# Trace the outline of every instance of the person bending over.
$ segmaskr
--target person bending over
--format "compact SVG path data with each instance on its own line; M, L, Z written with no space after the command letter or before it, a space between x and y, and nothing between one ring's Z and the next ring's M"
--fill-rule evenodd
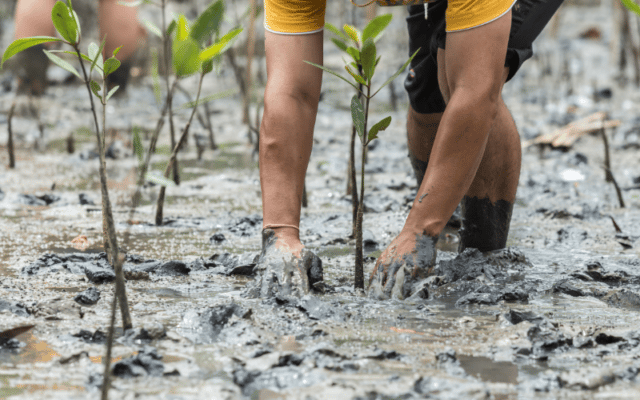
M505 248L520 171L521 149L516 126L501 96L503 84L513 76L522 63L532 55L531 45L563 0L435 0L426 6L409 6L408 24L411 52L422 48L413 61L405 85L410 97L407 125L409 156L420 187L403 229L378 258L370 279L370 294L384 299L394 293L403 298L416 294L418 281L429 276L435 263L437 238L458 205L462 205L462 225L459 252L469 247L487 251ZM261 274L260 293L264 297L275 291L290 292L297 288L306 293L322 276L321 262L300 242L299 227L304 180L313 142L313 132L320 94L322 71L302 61L306 60L322 65L324 19L326 0L265 0L265 43L267 71L263 118L260 133L260 172L263 207L263 248L258 268Z

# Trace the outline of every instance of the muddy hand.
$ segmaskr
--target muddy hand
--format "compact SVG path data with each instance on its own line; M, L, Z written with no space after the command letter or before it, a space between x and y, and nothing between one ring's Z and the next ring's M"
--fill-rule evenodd
M431 274L435 265L436 255L436 250L435 246L438 238L422 234L406 234L401 232L384 251L378 259L370 279L369 296L380 299L396 298L403 299L415 294L417 290L414 285Z
M257 266L259 290L259 296L263 298L273 297L277 294L301 296L313 290L313 285L323 280L322 262L313 252L301 246L293 247L281 242L272 229L264 229L263 234L263 249Z

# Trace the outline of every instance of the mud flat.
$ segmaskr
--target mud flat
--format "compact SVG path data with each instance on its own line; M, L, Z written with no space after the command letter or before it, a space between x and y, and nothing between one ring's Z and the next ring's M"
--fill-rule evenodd
M135 399L544 399L639 398L640 360L640 161L640 121L633 111L640 109L639 89L614 81L615 71L608 67L610 23L602 20L599 7L565 7L556 39L546 31L536 44L537 55L505 89L504 95L525 142L599 110L622 122L609 132L613 169L628 207L619 209L614 187L604 179L602 140L587 134L568 149L556 150L524 147L520 184L507 249L486 255L470 249L458 255L456 229L448 229L440 239L436 274L427 288L428 298L417 301L375 301L354 293L350 203L344 194L350 121L343 88L327 78L317 121L315 142L307 179L309 207L303 210L302 240L324 260L324 294L248 299L245 288L252 279L260 246L261 214L257 164L246 141L246 128L240 125L240 97L211 104L219 147L198 161L193 144L180 154L183 183L168 190L163 226L152 225L157 187L145 187L142 206L128 219L136 163L127 140L131 124L150 130L157 115L150 80L132 87L127 97L115 100L109 115L116 132L109 174L120 244L128 251L125 268L134 329L116 334L112 398ZM102 380L102 360L114 279L102 252L97 161L90 156L95 144L85 130L91 125L82 86L58 84L39 101L40 118L47 125L43 139L26 105L13 122L18 138L17 170L0 169L0 399L96 399ZM404 140L404 111L392 112L394 122L371 151L366 171L368 185L364 220L367 275L380 252L400 230L416 190ZM70 131L76 133L78 152L67 156L62 145ZM598 40L579 39L581 33L594 26L604 33ZM71 240L85 234L89 245L83 252L72 247ZM161 151L151 160L157 170L163 168L168 155ZM13 99L13 93L0 93L0 109L7 110ZM225 83L210 81L211 91L223 88ZM327 60L340 59L327 45ZM5 149L0 152L0 165L8 165ZM0 143L5 143L7 132L0 130ZM168 148L166 134L158 149ZM178 124L183 124L187 116L178 114ZM400 14L393 21L402 30ZM388 112L378 103L376 113Z

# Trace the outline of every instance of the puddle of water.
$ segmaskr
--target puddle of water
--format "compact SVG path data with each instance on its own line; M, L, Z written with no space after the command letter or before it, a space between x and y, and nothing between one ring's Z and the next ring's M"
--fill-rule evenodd
M31 332L16 336L17 339L26 344L27 345L21 348L16 352L10 350L0 352L0 363L11 363L20 364L44 362L48 362L55 358L60 356L57 352L50 347L47 343L36 338Z
M514 363L503 361L494 361L486 357L462 355L457 356L461 366L465 371L466 373L486 382L505 383L517 384L518 378L518 368Z

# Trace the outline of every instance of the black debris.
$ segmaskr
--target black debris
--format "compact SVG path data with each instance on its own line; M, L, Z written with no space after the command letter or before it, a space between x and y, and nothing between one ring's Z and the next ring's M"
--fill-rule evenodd
M96 304L100 298L100 293L96 287L91 287L75 296L74 299L76 302L82 305L88 306Z

